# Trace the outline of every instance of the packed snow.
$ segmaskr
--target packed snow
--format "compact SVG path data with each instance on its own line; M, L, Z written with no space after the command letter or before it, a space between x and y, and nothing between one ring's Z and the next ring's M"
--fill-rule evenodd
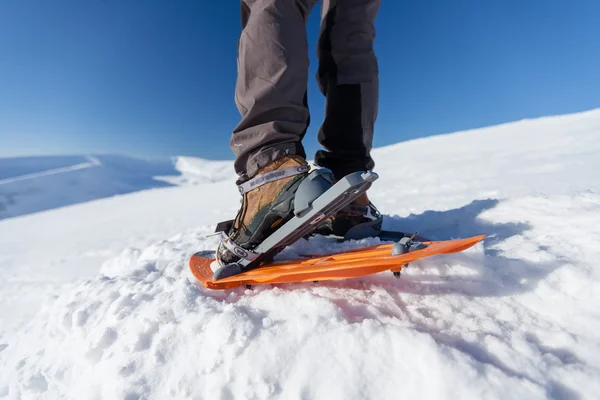
M460 399L600 399L600 140L600 109L583 113L537 119L400 143L373 151L379 176L369 195L385 216L384 228L418 232L434 240L486 234L485 241L462 253L434 257L412 263L398 280L390 272L356 279L308 284L269 285L214 292L203 287L192 278L187 263L192 252L215 248L218 238L210 236L217 222L233 217L240 203L231 168L188 157L173 163L174 172L145 174L170 185L0 220L0 399L147 399L185 398ZM341 250L378 243L377 238L341 244L322 237L296 242L285 253ZM48 180L71 172L33 177L43 187ZM68 165L46 165L45 171L83 164L72 160ZM21 176L41 172L23 169Z

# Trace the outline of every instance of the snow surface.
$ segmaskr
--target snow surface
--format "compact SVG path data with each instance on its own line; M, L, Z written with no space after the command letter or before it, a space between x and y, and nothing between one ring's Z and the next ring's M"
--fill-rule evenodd
M5 158L0 159L0 219L33 213L97 199L130 193L146 189L178 185L191 185L228 179L232 179L235 175L229 161L218 161L200 160L187 157L179 157L159 159L142 159L111 155L99 155L95 156L72 156Z
M177 170L198 171L198 180L175 177L164 178L174 186L150 189L0 221L0 398L16 399L119 399L214 398L431 399L600 399L600 145L600 110L527 121L406 142L373 151L380 176L369 195L385 216L384 228L414 231L436 240L484 234L489 238L465 252L426 259L412 264L397 281L389 272L358 279L312 284L273 285L214 292L194 282L186 264L193 251L215 248L217 238L209 236L217 222L235 215L240 197L227 170L201 160L182 159ZM377 243L376 239L340 244L321 237L298 242L280 255L337 250ZM35 178L42 182L57 175Z

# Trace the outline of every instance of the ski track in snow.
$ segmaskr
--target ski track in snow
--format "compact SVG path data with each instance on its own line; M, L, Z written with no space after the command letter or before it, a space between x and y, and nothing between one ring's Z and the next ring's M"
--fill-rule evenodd
M600 110L574 115L540 119L403 143L374 151L381 179L373 187L371 198L386 216L384 228L419 232L435 240L486 234L488 239L465 252L422 260L411 264L397 281L389 272L351 280L306 284L268 285L214 292L196 283L186 263L194 251L214 249L218 239L209 235L217 222L232 216L238 207L239 197L231 181L151 190L0 221L0 307L0 398L140 399L189 398L457 399L597 399L600 395L600 269L600 185L598 169ZM378 238L341 244L319 237L298 241L278 257L349 249L379 243ZM23 317L15 308L24 298L30 304Z
M89 162L82 163L75 165L48 170L29 174L6 179L0 180L0 185L22 181L37 178L68 172L70 172L93 167L101 165L97 158L90 156L84 156Z

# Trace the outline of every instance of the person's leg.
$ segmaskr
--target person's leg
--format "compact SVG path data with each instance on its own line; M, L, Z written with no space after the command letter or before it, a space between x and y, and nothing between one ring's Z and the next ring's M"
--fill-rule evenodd
M305 159L305 153L301 142L309 123L309 113L307 102L308 55L306 33L306 21L311 8L317 0L241 0L242 30L238 45L238 74L235 95L236 106L243 117L233 132L230 143L231 148L236 156L235 168L242 181L252 177L263 167L286 155L298 155Z
M373 133L378 107L378 67L373 48L375 33L374 23L382 0L323 0L321 23L321 31L318 48L319 66L317 81L322 92L326 97L326 106L325 119L320 129L318 139L325 150L318 151L315 157L315 164L331 169L338 179L352 172L371 170L375 165L370 153L372 147ZM365 193L354 200L353 204L325 222L318 229L319 233L330 234L355 239L377 235L381 231L382 217Z
M317 0L242 0L242 31L239 42L238 67L238 78L236 86L236 103L242 115L242 120L234 131L231 140L231 147L237 157L235 163L242 203L234 220L225 222L223 226L228 239L221 242L217 250L217 259L220 266L236 263L240 260L240 252L232 251L231 242L248 250L253 249L293 217L295 192L308 174L309 168L301 142L309 122L309 115L306 99L308 60L306 34L306 21L310 9Z
M351 172L370 170L375 166L370 154L372 146L373 133L378 107L378 67L373 45L375 34L374 22L382 0L323 0L321 31L318 48L319 66L317 78L320 89L326 97L326 110L324 122L319 131L318 140L326 150L318 151L315 157L315 164L331 169L338 179Z

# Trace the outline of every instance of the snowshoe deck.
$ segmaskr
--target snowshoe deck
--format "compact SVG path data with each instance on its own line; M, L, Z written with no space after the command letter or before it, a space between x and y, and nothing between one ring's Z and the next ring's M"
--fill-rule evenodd
M304 259L267 263L258 268L233 276L213 281L213 273L209 265L214 261L214 252L206 251L194 254L190 259L189 266L194 277L206 287L213 289L226 289L244 285L250 285L334 280L352 278L373 274L389 270L399 272L403 265L419 259L439 254L455 253L468 249L486 237L482 235L469 238L453 240L430 242L425 242L426 248L399 255L392 255L392 248L395 244L387 244L322 256L310 256Z

